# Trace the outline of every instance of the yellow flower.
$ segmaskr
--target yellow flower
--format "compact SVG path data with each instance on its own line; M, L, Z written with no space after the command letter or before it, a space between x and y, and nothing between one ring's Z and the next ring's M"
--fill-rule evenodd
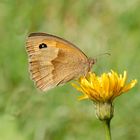
M137 82L137 80L132 80L130 83L126 84L127 74L127 73L125 70L123 76L122 74L118 75L117 73L112 70L108 73L104 73L100 76L98 76L94 73L89 72L86 77L81 77L78 81L79 85L73 84L72 84L75 88L83 93L83 95L79 98L80 100L85 99L90 99L94 101L95 102L111 102L115 99L114 98L124 93L125 92L129 91L130 89L134 87Z

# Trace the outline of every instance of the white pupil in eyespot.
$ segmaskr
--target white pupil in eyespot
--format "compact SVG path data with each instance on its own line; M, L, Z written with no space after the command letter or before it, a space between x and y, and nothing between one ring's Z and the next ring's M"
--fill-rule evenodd
M39 47L40 49L45 48L47 48L47 45L44 43L40 44Z

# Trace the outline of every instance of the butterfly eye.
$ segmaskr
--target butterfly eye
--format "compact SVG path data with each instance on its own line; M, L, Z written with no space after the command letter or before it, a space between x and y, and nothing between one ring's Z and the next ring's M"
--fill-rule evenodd
M45 48L47 48L47 45L44 43L40 44L39 47L40 49Z

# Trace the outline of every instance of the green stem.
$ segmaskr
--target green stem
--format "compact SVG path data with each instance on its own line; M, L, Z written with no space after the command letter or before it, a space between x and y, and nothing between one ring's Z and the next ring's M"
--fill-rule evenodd
M111 135L110 124L110 120L105 120L104 123L106 135L106 140L112 140Z

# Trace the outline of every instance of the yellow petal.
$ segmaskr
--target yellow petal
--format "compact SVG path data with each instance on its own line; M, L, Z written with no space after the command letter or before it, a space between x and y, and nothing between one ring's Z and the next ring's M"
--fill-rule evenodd
M109 79L107 74L104 74L102 81L103 85L104 92L106 95L104 96L108 96L109 90Z
M111 73L108 74L109 80L109 86L110 84L109 89L109 94L111 95L114 89L115 85L115 78L113 74Z
M78 99L78 100L82 100L90 98L86 95L82 95L84 96L80 96Z
M125 70L124 73L123 77L120 82L121 87L123 87L126 81L127 77L127 72Z
M137 80L132 80L131 83L128 84L124 86L124 87L121 92L126 92L135 86L137 82Z
M79 91L82 91L82 89L77 85L73 83L71 85Z

